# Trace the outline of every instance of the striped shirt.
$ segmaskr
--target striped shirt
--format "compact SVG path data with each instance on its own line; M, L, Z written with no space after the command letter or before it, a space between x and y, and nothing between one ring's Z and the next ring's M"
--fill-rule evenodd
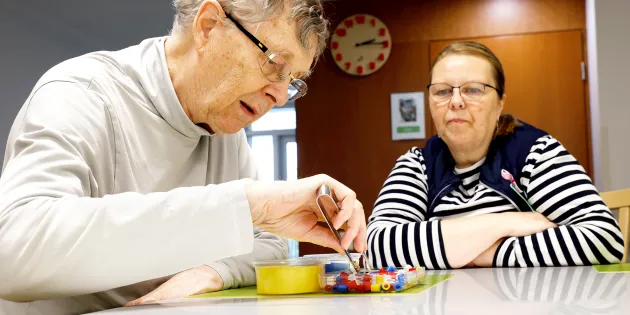
M606 207L587 174L574 157L552 136L547 135L538 139L529 152L518 183L532 207L559 226L530 236L505 238L498 248L495 257L495 267L553 266L601 264L619 262L623 255L623 241L619 227L610 210ZM431 217L427 217L427 181L426 168L421 149L414 147L398 159L395 166L386 181L376 201L368 226L368 240L371 263L379 267L390 266L419 265L431 269L449 269L441 233L441 220L519 210L507 199L479 181L479 171L484 159L465 169L454 169L455 173L463 180L460 186L438 201Z

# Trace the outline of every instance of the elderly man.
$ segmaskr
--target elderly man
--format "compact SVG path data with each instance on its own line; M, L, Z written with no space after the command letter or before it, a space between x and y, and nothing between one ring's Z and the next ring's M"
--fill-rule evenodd
M8 140L0 190L0 298L21 302L79 296L125 287L122 292L89 296L87 306L74 300L66 313L81 312L121 305L149 293L169 275L178 275L135 304L255 283L252 261L287 257L286 242L281 236L341 249L330 232L317 224L318 216L314 200L318 186L329 184L340 199L341 209L333 224L347 229L341 246L365 250L365 219L362 206L356 199L353 191L323 174L293 182L259 182L243 129L274 107L306 94L305 78L324 48L328 30L319 0L175 0L176 16L171 36L146 40L136 46L114 52L96 52L66 61L49 70L38 82L16 118Z

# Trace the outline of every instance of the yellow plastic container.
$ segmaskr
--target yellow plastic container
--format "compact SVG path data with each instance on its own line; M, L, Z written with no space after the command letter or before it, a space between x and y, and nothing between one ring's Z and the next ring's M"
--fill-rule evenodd
M256 271L257 285L257 293L263 295L282 295L312 293L321 291L320 279L324 274L325 261L317 259L291 259L289 260L280 260L256 262L253 263Z

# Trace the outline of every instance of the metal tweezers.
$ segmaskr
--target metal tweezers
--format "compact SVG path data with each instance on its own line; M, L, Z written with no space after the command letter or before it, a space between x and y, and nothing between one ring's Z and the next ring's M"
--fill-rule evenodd
M341 247L341 237L338 231L335 229L326 209L333 210L329 213L338 213L339 211L338 201L334 193L328 185L323 185L319 188L317 196L316 202L328 226L338 241ZM356 273L360 272L359 266L355 263L350 254L346 249L343 249L348 259L350 264ZM361 252L364 261L364 265L368 272L371 271L371 268L365 252Z

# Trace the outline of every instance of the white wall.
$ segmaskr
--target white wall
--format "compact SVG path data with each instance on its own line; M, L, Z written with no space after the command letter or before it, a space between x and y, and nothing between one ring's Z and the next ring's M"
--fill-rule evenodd
M587 20L587 40L589 59L589 83L591 102L591 112L593 147L593 156L596 184L600 191L605 191L630 188L630 127L630 96L628 92L630 88L630 20L628 16L630 12L630 0L586 0Z
M95 50L116 50L135 44L145 38L166 35L171 27L173 14L170 0L110 0L106 1L64 0L0 0L0 166L3 157L9 132L16 115L30 93L33 86L45 71L61 61Z

